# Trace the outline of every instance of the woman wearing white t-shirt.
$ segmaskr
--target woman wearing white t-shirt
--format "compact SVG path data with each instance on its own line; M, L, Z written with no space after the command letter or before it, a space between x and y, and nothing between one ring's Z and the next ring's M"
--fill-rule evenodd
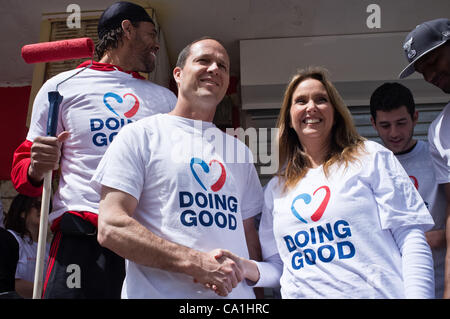
M297 74L288 85L278 120L280 163L284 164L267 186L265 192L265 201L259 232L265 262L256 262L237 257L225 250L221 253L235 258L243 268L246 279L256 282L255 286L274 287L281 285L282 298L434 298L434 282L432 256L423 232L433 226L433 221L423 202L400 164L389 150L374 142L367 141L357 133L348 109L337 91L328 79L325 70L318 68L311 68Z
M15 291L24 298L32 298L34 277L36 261L38 236L39 232L40 216L40 209L41 203L40 198L26 196L19 193L12 202L5 219L5 227L10 233L14 235L19 247L19 257L16 270L15 279ZM46 257L48 252L49 245L47 245Z

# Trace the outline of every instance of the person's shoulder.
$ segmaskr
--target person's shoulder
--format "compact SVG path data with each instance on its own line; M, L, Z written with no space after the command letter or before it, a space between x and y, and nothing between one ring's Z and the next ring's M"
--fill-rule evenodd
M15 238L13 234L8 230L2 227L0 227L0 237L2 240L6 240L10 238L13 238L15 241L14 237Z
M417 147L420 151L424 151L428 152L429 150L429 144L427 140L417 140Z
M6 251L11 251L11 249L17 253L17 255L20 248L20 243L17 237L9 230L0 227L0 245L3 254Z
M444 108L443 111L444 112L448 114L450 114L450 101L449 101Z
M222 134L225 138L225 142L224 149L228 152L234 152L235 157L238 161L238 162L242 160L246 163L250 164L254 164L256 162L252 150L246 145L244 141L237 137L223 131L216 127L214 129L219 133L217 134ZM231 158L233 157L228 157Z
M429 134L432 133L434 133L434 131L437 127L443 121L448 121L448 120L450 116L450 101L443 109L434 119L432 122L429 127Z
M382 152L383 153L392 153L390 150L381 144L375 141L367 140L365 140L362 146L363 146L364 150L371 154L374 153Z
M3 228L4 232L2 232L2 239L4 239L11 243L17 243L19 246L23 241L23 240L20 235L16 231L9 229L4 229Z
M365 140L361 146L361 150L358 157L359 161L358 162L363 164L364 167L373 167L374 164L380 162L390 162L395 156L392 151L387 148L383 145L375 141Z
M57 84L59 83L80 71L81 70L76 68L70 70L64 71L55 75L46 81L46 83Z
M61 83L75 74L80 69L74 69L70 70L64 71L52 77L45 81L39 91L56 91L56 89L57 85ZM47 98L47 96L44 97Z
M147 132L151 132L161 126L164 122L166 114L160 113L152 115L140 119L136 121L126 125L122 128L122 130L126 129L128 131L132 131L130 132L136 131L143 130Z
M148 87L152 92L157 92L161 94L173 96L175 96L175 94L169 89L168 88L161 85L148 80L136 79L137 83L139 83L144 86Z
M279 176L275 175L267 182L267 184L262 188L264 189L264 193L267 194L281 189L282 186L281 181Z

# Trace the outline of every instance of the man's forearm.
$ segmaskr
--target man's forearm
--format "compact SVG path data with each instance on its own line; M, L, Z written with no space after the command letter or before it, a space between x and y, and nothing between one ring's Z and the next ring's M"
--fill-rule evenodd
M119 190L102 187L102 197L99 207L98 232L98 240L101 245L108 248L124 258L145 266L161 269L167 271L181 273L190 276L201 284L211 284L218 287L217 293L225 297L242 279L242 272L235 262L228 258L217 260L215 251L203 252L167 240L153 233L132 217L139 202L132 196Z
M201 266L200 252L193 250L181 245L171 242L160 237L151 232L134 219L128 216L122 215L109 220L100 214L99 219L99 226L98 239L101 245L112 250L122 257L139 264L146 266L174 272L183 273L194 277L197 269Z

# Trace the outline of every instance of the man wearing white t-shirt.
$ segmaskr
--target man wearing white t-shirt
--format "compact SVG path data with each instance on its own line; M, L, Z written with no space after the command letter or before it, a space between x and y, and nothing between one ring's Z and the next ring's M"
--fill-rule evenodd
M59 184L52 201L52 210L49 217L54 235L43 287L43 298L119 298L125 273L124 259L99 245L96 238L99 195L89 186L89 182L102 156L122 127L147 116L171 111L177 99L172 92L145 79L137 72L151 72L155 66L155 55L159 48L156 26L143 7L127 2L117 2L105 10L100 18L98 26L99 41L95 47L100 60L59 86L58 90L63 97L58 116L57 137L45 137L49 107L48 92L54 90L57 85L78 71L80 67L89 66L89 60L74 70L64 72L48 80L39 91L34 102L31 124L26 140L15 151L11 176L15 188L21 193L31 196L41 195L44 172L60 168Z
M424 22L409 33L405 39L403 46L404 52L409 64L399 75L400 78L404 78L410 75L415 71L421 73L426 81L438 87L445 93L450 94L450 19L446 18L442 18ZM435 170L436 179L439 184L443 185L446 199L446 235L447 249L450 245L450 137L450 102L431 124L428 131L428 138L430 151L432 160ZM445 265L445 283L444 298L450 298L450 249L447 250Z
M215 248L222 247L245 256L256 255L259 245L253 217L261 211L263 200L262 188L248 148L237 139L220 131L212 122L217 106L224 96L229 82L229 57L224 47L215 39L203 38L188 45L180 54L173 74L178 87L178 99L174 110L168 114L159 114L128 125L119 133L101 161L90 183L101 192L98 239L101 244L126 258L126 276L122 292L122 298L216 298L215 290L221 296L232 298L256 298L252 289L242 281L242 270L231 260L224 257L216 259Z
M426 232L427 241L432 251L434 264L435 284L435 298L442 298L444 289L444 276L446 247L445 228L446 206L444 187L437 183L427 141L413 139L414 128L417 122L419 114L415 109L415 103L411 90L399 83L384 83L373 92L370 100L371 122L385 146L393 152L404 168L424 201L434 220L435 225L430 231Z

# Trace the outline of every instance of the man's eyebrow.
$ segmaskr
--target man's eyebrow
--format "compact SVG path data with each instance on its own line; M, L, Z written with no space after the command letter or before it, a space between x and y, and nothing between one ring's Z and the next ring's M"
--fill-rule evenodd
M379 121L379 124L391 124L393 122L395 123L407 121L407 118L406 117L402 117L404 118L397 119L394 121Z
M194 59L203 58L215 59L215 58L214 54L210 53L203 53L195 57L194 58ZM218 58L218 62L224 65L229 66L229 64L224 59Z

